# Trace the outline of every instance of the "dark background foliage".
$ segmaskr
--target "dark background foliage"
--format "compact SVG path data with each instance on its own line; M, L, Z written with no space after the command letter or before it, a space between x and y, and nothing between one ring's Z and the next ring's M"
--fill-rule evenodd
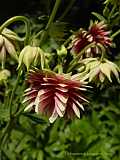
M50 14L51 11L55 2L55 0L23 0L15 1L17 0L12 0L10 1L6 0L1 2L0 17L0 22L2 22L13 16L17 15L21 15L25 14L33 16L46 14ZM83 1L85 0L76 0L72 8L68 14L65 19L65 21L69 22L74 25L77 26L83 25L84 26L89 21L91 14L92 11L98 12L102 11L102 0L97 1L89 0ZM62 0L61 7L59 8L59 12L57 16L58 16L64 11L66 7L70 2L70 0Z

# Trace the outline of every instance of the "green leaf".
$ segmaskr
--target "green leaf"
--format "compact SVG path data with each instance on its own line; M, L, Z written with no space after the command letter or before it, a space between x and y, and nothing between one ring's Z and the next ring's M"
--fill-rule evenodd
M101 21L104 21L106 24L107 21L101 14L94 12L91 13Z
M29 118L33 121L39 124L43 124L47 122L43 119L34 114L35 115L28 113L22 113L23 116L24 114L24 116Z

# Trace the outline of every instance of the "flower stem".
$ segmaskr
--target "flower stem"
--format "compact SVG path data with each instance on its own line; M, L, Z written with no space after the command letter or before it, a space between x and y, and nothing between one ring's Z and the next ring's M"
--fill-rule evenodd
M106 51L104 46L99 43L99 44L96 45L101 49L101 63L103 61L104 57Z
M95 42L92 43L88 45L78 53L78 55L72 60L68 66L67 72L70 72L77 64L77 63L82 55L84 54L86 50L94 46L95 44Z
M4 22L0 27L0 33L2 33L3 29L10 25L12 23L17 21L21 21L25 23L26 34L24 39L23 37L23 40L25 44L25 46L28 42L30 35L30 23L28 19L26 17L22 16L16 16L14 17L13 17Z
M61 0L56 0L54 7L51 14L48 22L44 30L41 35L40 41L40 45L42 45L42 44L45 40L47 36L48 32L48 30L54 20L55 17L58 9L61 2Z
M72 7L76 0L70 0L72 1L68 2L68 6L67 7L61 16L60 16L59 20L60 22L63 18L64 20L64 18L68 13Z
M8 105L10 112L10 119L12 116L12 101L14 97L15 92L17 88L19 80L20 80L21 73L21 69L20 67L18 74L16 82L12 91L10 99L8 104L9 106Z

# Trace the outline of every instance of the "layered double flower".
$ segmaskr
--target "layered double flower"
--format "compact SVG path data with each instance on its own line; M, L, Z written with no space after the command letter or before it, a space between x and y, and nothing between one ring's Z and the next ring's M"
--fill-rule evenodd
M35 70L31 70L28 75L27 82L30 87L25 91L24 98L25 96L23 103L27 104L26 110L34 109L37 113L41 112L49 116L49 120L51 123L53 122L59 117L67 116L69 118L74 117L75 114L79 119L80 117L80 109L84 110L83 104L87 102L88 102L84 96L83 92L86 91L86 86L85 82L81 82L69 77L69 78L62 75L59 75L53 72L47 71L43 71L36 69Z
M110 45L111 47L112 41L109 35L111 33L108 31L106 31L107 25L103 22L99 22L99 24L96 20L96 22L90 24L88 31L86 31L82 29L81 29L74 35L73 35L71 44L70 44L69 48L71 48L71 52L77 54L79 54L81 51L83 49L88 45L92 43L94 43L94 45L87 49L85 53L86 53L86 57L92 57L90 56L94 57L101 52L101 47L100 49L99 44L106 48L108 48Z

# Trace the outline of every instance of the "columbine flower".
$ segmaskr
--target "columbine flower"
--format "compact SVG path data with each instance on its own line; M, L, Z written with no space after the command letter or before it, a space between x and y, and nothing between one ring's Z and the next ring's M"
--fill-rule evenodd
M94 58L87 58L83 60L83 62L86 66L86 68L84 72L86 74L80 74L83 76L83 80L84 80L88 79L90 83L91 82L94 82L98 84L99 84L103 83L106 79L110 82L112 83L112 77L111 79L112 73L116 78L119 83L120 81L119 75L120 71L120 70L118 66L114 63L106 59L104 59L101 61L100 59Z
M74 53L79 54L82 49L83 49L90 44L93 44L91 43L95 44L93 45L85 51L84 55L86 56L84 57L96 57L96 54L100 54L101 53L101 49L99 45L99 44L106 48L112 45L112 40L109 36L110 31L106 31L107 25L102 22L94 22L96 23L91 23L90 27L89 27L88 31L86 31L82 29L78 30L80 31L75 34L77 35L73 35L71 44L70 45L68 48L71 48L71 52Z
M81 28L80 29L76 34L72 36L72 41L69 47L67 48L72 48L71 51L73 53L78 54L83 48L84 50L84 46L85 47L92 42L93 39L91 35L89 35L87 31L86 31Z
M84 96L82 92L86 90L86 87L84 83L72 79L72 77L68 79L69 78L65 78L65 76L56 74L52 72L48 71L42 71L35 69L36 70L31 70L29 73L27 81L30 86L25 92L24 96L25 96L23 103L27 103L28 105L25 110L33 109L35 106L35 112L40 112L45 114L49 116L49 120L51 123L55 121L59 115L59 117L63 117L65 115L69 118L73 116L74 114L78 117L80 118L80 109L84 110L83 105L84 102L88 102Z
M110 31L106 31L107 26L104 22L104 21L98 23L97 20L95 23L91 23L90 27L89 28L89 32L88 30L89 34L91 34L93 38L94 43L95 41L97 45L99 43L105 47L111 46L112 42L111 38L109 37Z

